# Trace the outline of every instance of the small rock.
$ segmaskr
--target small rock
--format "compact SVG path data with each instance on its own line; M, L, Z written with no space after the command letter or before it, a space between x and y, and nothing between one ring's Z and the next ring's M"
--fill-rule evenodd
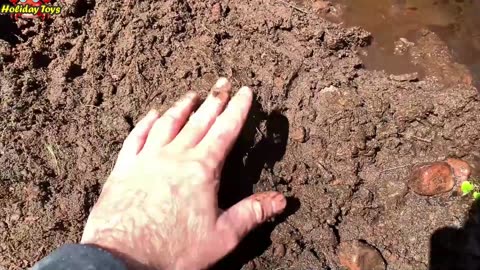
M380 252L373 247L366 243L356 240L352 241L342 242L339 248L339 256L340 264L346 267L350 270L386 270L386 264Z
M302 127L295 129L291 134L291 138L296 141L303 143L307 141L306 140L307 136L306 131L304 127Z
M285 246L282 244L278 244L273 247L273 256L276 258L281 258L285 256L286 252Z
M416 194L427 196L431 196L447 192L453 189L455 182L453 175L452 169L448 163L444 162L434 162L420 165L414 168L409 177L408 181L408 185Z
M412 73L399 75L391 75L388 77L392 80L400 82L404 82L408 81L412 82L414 81L418 81L418 73L416 72Z
M399 40L406 45L406 46L411 47L415 45L416 44L412 42L405 38L401 37Z
M460 183L468 180L471 174L472 170L472 169L468 163L460 159L450 158L449 157L446 161L451 167L453 170L454 175L456 179L456 181Z
M241 270L254 270L256 269L256 265L254 261L250 261L242 267Z
M275 77L273 83L276 88L281 89L283 88L284 84L284 80L280 77Z
M223 11L222 12L222 7L220 3L217 3L213 5L211 11L211 19L214 21L219 21L221 19Z
M323 93L335 92L339 90L338 88L332 85L331 86L323 88L321 91Z
M405 38L401 38L397 41L395 41L394 46L395 44L394 50L394 54L397 55L405 55L405 54L410 48L414 46L414 43L413 43L409 41Z

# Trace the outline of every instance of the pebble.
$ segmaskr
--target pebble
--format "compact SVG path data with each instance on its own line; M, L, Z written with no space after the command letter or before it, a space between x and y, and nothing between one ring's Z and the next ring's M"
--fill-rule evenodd
M336 87L332 85L331 86L323 88L321 91L323 93L337 92L339 89Z
M214 21L219 21L221 19L222 15L222 7L220 3L217 3L213 5L211 9L211 19Z
M453 189L455 184L455 180L453 176L452 169L448 163L444 162L435 162L431 163L428 163L415 167L411 173L408 180L408 186L416 193L420 195L428 196L432 196L447 192Z
M448 158L446 161L451 167L455 176L457 183L461 183L468 180L472 172L472 168L471 167L466 161L459 159L452 158Z
M273 248L273 256L276 258L281 258L285 256L286 252L285 246L282 244L276 244Z
M403 37L402 36L399 40L406 45L406 46L411 47L415 45L416 44Z
M291 134L291 138L295 141L303 143L306 142L306 136L307 138L306 129L303 127L299 127L301 128L294 129Z
M241 270L254 270L256 269L256 265L254 261L250 261L242 267Z
M339 247L339 256L340 264L349 269L350 270L386 270L386 264L380 252L370 245L358 240L353 240L355 241L342 242Z

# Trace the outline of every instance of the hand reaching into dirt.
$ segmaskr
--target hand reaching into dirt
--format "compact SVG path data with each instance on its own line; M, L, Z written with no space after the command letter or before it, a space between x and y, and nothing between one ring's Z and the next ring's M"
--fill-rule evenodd
M125 141L111 175L105 185L98 201L89 217L81 243L95 245L110 251L126 261L132 269L146 268L151 269L204 269L212 265L233 250L247 233L260 224L283 211L286 205L285 197L277 192L269 192L252 195L225 211L218 209L217 195L222 167L226 157L233 145L245 121L252 102L252 91L245 86L228 102L232 85L222 77L212 89L210 94L201 107L190 117L197 100L196 93L190 93L161 116L155 111L150 112L144 119L140 121Z

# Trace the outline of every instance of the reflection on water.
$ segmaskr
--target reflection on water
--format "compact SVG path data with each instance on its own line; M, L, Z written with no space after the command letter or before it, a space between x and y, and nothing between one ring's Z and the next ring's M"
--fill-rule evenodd
M410 46L410 41L415 42L415 38L421 28L427 28L435 32L449 47L457 62L467 65L472 72L476 82L480 81L480 0L336 0L332 2L344 5L342 19L349 26L361 26L373 34L375 41L374 45L368 49L368 54L365 58L365 66L376 69L383 69L388 72L397 74L418 71L419 67L415 67L402 52L401 47Z

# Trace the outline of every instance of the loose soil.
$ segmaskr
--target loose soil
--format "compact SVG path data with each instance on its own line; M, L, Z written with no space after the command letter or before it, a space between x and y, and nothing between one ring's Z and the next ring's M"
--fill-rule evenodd
M478 165L480 161L480 100L477 90L471 86L471 74L461 65L452 63L448 51L435 34L424 30L422 43L417 48L417 61L439 69L417 82L404 82L393 79L383 72L365 70L355 51L371 42L370 34L358 28L344 28L321 18L311 5L270 0L222 1L197 1L191 0L141 1L68 0L62 14L47 21L21 21L13 24L9 18L1 17L0 44L0 268L25 269L63 243L78 241L85 221L114 162L123 140L139 118L151 108L165 109L189 89L205 94L219 75L231 78L235 86L251 85L256 93L256 100L247 125L227 163L220 195L225 208L254 191L275 190L283 192L290 198L287 212L252 234L237 251L218 265L217 269L340 269L337 253L340 241L362 240L380 251L390 270L416 270L435 269L435 265L463 260L455 269L471 269L473 260L464 260L469 254L478 259L480 251L472 235L479 219L469 217L471 199L451 193L433 197L419 196L408 190L406 180L413 166L419 163L457 157ZM450 78L449 84L438 78Z

